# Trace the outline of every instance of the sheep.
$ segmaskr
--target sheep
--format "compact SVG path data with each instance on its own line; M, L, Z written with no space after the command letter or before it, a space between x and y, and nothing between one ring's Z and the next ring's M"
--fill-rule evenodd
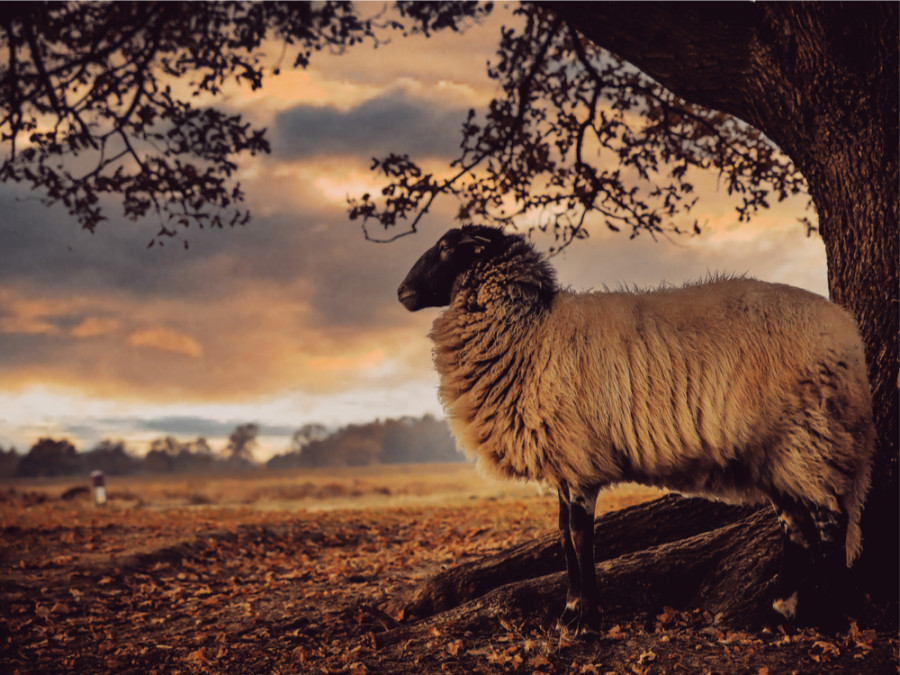
M439 396L458 445L481 466L500 476L552 485L558 492L560 540L565 554L568 582L566 605L557 627L576 636L596 631L600 623L593 540L594 509L599 489L625 480L736 503L771 502L783 528L783 550L772 607L779 622L798 619L798 593L809 566L827 559L829 570L848 568L861 551L860 516L868 486L875 437L863 348L854 320L843 309L819 296L797 288L743 277L716 277L697 284L643 291L577 293L559 288L552 265L522 236L490 227L470 225L451 230L419 258L398 289L398 299L409 311L446 306L432 326L433 360L440 379Z

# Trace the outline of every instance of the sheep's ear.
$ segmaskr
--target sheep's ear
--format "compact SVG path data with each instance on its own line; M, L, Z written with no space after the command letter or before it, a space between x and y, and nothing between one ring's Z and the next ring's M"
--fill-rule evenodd
M465 234L457 243L458 246L463 245L472 245L474 248L474 253L477 255L482 253L487 245L491 243L491 239L490 238L478 235L473 235Z

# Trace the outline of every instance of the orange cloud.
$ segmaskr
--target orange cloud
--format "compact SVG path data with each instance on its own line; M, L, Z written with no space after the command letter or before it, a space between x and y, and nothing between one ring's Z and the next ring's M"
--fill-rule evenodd
M37 299L25 298L9 289L1 289L0 294L0 304L3 308L3 314L0 318L0 333L14 333L38 335L48 335L59 332L59 327L49 320L60 313L60 303Z
M189 335L161 327L157 327L134 332L129 336L127 341L129 345L137 347L145 347L161 351L176 353L195 358L203 356L203 349L199 342Z
M82 338L96 337L108 334L118 330L120 326L120 322L116 319L108 317L87 317L72 329L70 333L73 337Z

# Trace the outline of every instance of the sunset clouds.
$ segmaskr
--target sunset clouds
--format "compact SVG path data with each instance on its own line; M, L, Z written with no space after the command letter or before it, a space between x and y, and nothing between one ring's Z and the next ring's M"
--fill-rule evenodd
M467 108L456 105L440 106L426 100L412 98L401 88L363 102L352 108L345 110L330 106L298 106L280 113L274 118L273 151L277 157L308 159L319 157L346 157L356 161L372 156L385 156L390 153L414 153L420 157L452 157L459 147L459 134L438 133L460 127L466 116Z
M128 336L127 345L138 347L144 347L186 356L193 358L200 358L203 354L203 349L199 342L190 335L162 327L156 327L133 332Z
M420 233L385 246L365 241L358 223L348 221L346 199L379 189L379 180L368 171L372 157L400 151L440 168L454 158L468 108L486 104L496 89L484 74L506 17L500 15L467 34L396 40L377 49L356 48L343 55L314 54L310 70L274 77L258 92L229 91L221 103L268 128L272 155L240 159L239 175L255 220L242 229L185 232L188 249L178 240L148 249L154 223L132 223L119 217L114 206L94 236L80 230L62 209L45 207L8 185L0 185L0 415L0 444L24 450L41 435L65 435L83 445L111 436L139 445L161 435L223 437L240 422L259 422L267 452L282 451L292 430L311 422L335 424L438 411L427 333L436 311L409 314L396 302L396 287L418 255L453 223L454 203L440 202L423 222ZM712 177L702 185L698 215L704 235L655 243L644 235L633 241L599 227L556 259L560 280L577 288L682 282L715 271L732 271L805 286L823 294L826 288L824 252L818 239L807 239L795 219L804 214L802 200L775 208L749 225L735 226L733 208ZM538 247L548 248L553 242L536 239Z

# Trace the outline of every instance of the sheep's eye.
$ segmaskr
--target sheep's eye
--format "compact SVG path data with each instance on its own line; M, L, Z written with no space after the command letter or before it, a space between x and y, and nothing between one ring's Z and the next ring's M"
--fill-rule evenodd
M442 240L439 244L439 251L440 253L444 253L450 250L450 245L443 241Z

